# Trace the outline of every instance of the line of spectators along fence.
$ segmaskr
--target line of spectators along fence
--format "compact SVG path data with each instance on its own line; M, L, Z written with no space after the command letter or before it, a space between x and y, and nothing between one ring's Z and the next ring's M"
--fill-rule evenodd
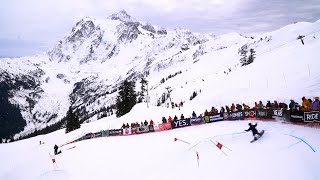
M73 141L68 142L67 144L87 139L110 136L127 135L138 134L150 132L161 131L202 124L209 123L226 120L232 121L235 120L242 120L251 119L252 113L256 119L265 120L280 120L288 122L299 123L315 123L320 125L320 106L319 97L315 97L314 101L312 102L304 97L302 97L302 104L300 105L292 100L289 105L289 109L285 103L278 103L275 100L274 103L267 102L266 106L263 105L261 101L252 108L244 104L242 109L238 104L237 108L233 103L229 111L226 105L226 110L222 107L220 111L213 107L209 113L206 109L203 117L201 113L198 117L194 111L193 112L191 118L184 118L183 113L179 120L177 116L173 118L169 117L167 120L164 116L161 124L156 124L151 120L149 123L146 119L144 122L138 123L139 122L128 124L123 124L120 129L116 129L104 130L94 133L88 133L81 137Z

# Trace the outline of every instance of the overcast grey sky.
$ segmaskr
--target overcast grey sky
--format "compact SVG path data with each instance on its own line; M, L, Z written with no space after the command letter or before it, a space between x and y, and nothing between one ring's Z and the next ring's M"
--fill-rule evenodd
M0 57L12 57L32 55L47 51L54 46L56 42L68 34L77 21L84 17L89 16L96 18L106 18L111 14L119 11L123 9L134 18L139 21L149 22L154 25L165 27L167 29L173 29L178 27L188 29L192 31L205 33L222 34L232 32L236 32L244 34L259 33L270 31L298 21L304 21L313 22L320 19L320 0L211 0L0 0Z

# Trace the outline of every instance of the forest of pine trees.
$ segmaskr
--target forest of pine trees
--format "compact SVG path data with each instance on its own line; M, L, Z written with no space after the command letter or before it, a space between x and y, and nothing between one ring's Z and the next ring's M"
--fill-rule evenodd
M9 99L9 94L8 92L10 88L10 85L9 85L4 82L0 84L0 139L3 138L8 138L19 132L23 130L26 124L26 122L23 118L20 112L19 106L11 104L8 99Z

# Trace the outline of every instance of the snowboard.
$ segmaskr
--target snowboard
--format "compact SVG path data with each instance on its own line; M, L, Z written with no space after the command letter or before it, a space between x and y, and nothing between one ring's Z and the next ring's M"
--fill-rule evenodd
M263 130L259 133L262 135L259 135L256 137L251 141L249 142L252 143L256 141L261 137L262 137L263 133L264 135L264 130Z
M68 148L65 150L69 150L75 148L77 146L73 146Z
M57 155L61 154L61 153L74 148L77 146L73 146L65 149L63 149L58 151L57 154L54 155Z

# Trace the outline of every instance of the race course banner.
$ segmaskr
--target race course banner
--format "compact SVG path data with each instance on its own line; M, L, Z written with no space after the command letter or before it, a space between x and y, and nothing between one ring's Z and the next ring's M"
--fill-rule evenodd
M199 124L204 122L203 119L203 117L200 117L196 118L191 118L190 122L191 120L191 124Z
M310 112L304 112L304 122L320 122L319 115L320 115L319 111L312 111Z
M224 120L223 116L220 115L222 114L215 114L217 115L213 115L209 116L209 117L206 121L206 123L217 122L215 121L220 121Z
M250 115L251 114L253 114L253 118L261 118L266 119L271 119L272 117L271 111L270 111L266 109L258 109L256 110L243 110L244 118L252 118Z
M132 134L132 129L136 129L134 128L125 128L123 132L124 134L125 135Z
M290 111L290 121L293 122L303 122L304 120L304 112L300 111Z
M154 126L152 125L147 126L149 127L149 131L152 132L156 131L154 130Z
M277 120L286 121L290 121L290 111L287 110L275 109L270 111L272 111L272 118Z
M93 133L88 133L84 135L81 139L83 140L90 139L94 137Z
M166 123L159 124L159 129L160 131L172 129L171 124L170 122Z
M241 111L237 112L234 112L228 113L228 120L243 120L244 119L243 112Z
M265 109L261 109L261 111L259 108L257 111L256 109L256 113L255 117L260 118L266 118L264 119L268 118L271 118L272 117L271 113L267 112L269 111Z
M253 113L254 117L258 116L257 115L255 110L243 110L244 119L245 118L251 118L250 115L250 113Z
M136 132L139 133L145 133L149 132L149 130L148 126L141 126L137 128Z
M102 137L109 136L109 130L105 130L101 131L102 135Z
M111 136L122 135L123 133L123 129L112 129L110 130L109 131L109 135Z
M191 126L191 122L190 119L182 119L184 120L179 120L171 122L172 128L175 129L173 128L178 128L187 126Z
M100 131L95 133L94 132L93 137L97 138L98 137L102 137L102 132Z

